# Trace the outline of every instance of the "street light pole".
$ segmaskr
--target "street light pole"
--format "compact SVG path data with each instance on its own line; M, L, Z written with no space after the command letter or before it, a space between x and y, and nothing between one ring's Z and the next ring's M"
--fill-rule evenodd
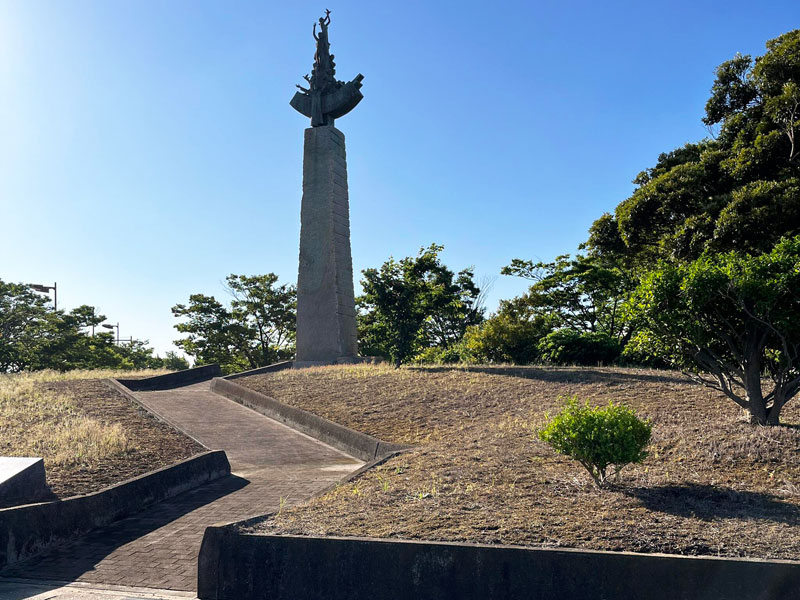
M54 282L54 286L49 286L41 284L29 284L30 288L36 291L44 293L49 293L51 289L54 293L54 299L53 297L54 305L54 311L57 311L57 282Z
M112 329L112 330L116 328L117 333L116 334L116 340L115 344L118 345L120 340L119 333L119 321L116 325L112 324L104 323L101 326L108 329Z

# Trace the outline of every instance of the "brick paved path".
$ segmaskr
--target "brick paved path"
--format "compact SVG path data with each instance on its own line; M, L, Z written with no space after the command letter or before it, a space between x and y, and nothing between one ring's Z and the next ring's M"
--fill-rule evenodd
M152 411L185 431L210 448L226 450L234 474L158 504L139 514L94 531L74 542L2 571L4 577L60 580L192 591L196 586L196 560L205 527L215 523L236 520L277 510L282 500L287 506L300 502L359 467L363 463L322 443L211 392L208 381L174 390L137 393L137 397Z

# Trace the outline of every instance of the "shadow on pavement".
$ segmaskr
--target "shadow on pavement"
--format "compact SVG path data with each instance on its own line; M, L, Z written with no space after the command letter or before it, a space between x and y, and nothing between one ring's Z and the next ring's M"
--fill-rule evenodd
M83 574L93 570L98 563L118 548L166 525L182 516L225 496L241 489L249 484L248 480L233 474L152 506L139 513L90 532L77 539L52 547L41 553L0 571L0 577L10 577L64 581L75 581Z

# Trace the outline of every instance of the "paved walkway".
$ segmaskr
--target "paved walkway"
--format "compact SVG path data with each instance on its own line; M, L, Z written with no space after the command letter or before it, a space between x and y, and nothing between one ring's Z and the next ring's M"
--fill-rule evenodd
M170 590L98 584L76 583L60 583L37 580L5 579L0 579L0 600L155 600L196 600L195 593Z
M205 527L216 523L241 519L278 510L281 504L287 506L303 501L362 465L358 460L210 391L209 381L173 390L137 393L137 397L153 412L182 429L209 448L225 450L235 474L158 504L139 514L94 531L72 543L52 550L3 571L1 576L192 591L196 589L196 560Z

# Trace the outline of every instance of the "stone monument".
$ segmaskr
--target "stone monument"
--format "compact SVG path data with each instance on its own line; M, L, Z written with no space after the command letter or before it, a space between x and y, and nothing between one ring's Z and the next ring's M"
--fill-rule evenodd
M304 76L309 88L301 86L289 105L311 120L311 127L305 130L304 145L300 246L297 291L297 322L295 367L356 361L358 356L349 220L349 205L344 134L334 127L334 119L344 116L356 106L363 97L360 90L363 77L360 73L351 81L346 83L335 79L335 66L328 39L330 11L319 20L319 34L315 23L312 33L317 45L311 76Z

